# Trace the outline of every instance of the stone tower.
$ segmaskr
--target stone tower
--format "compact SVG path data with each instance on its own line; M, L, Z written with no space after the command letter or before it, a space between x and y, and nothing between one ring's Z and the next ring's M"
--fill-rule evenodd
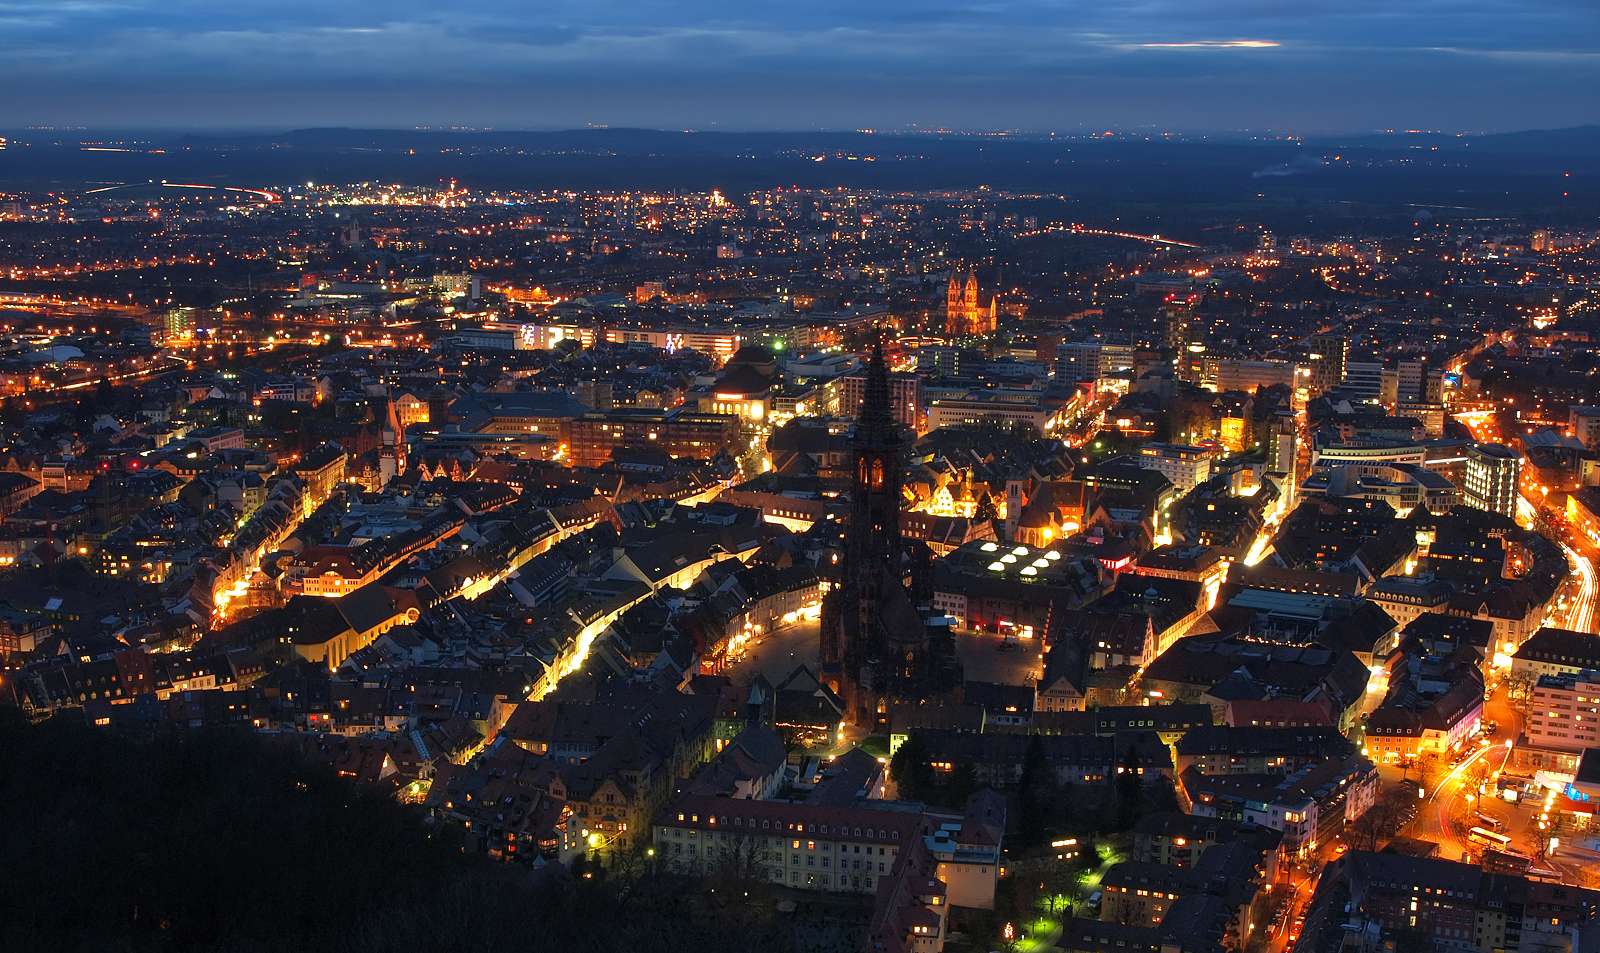
M949 637L936 637L927 624L931 599L932 555L924 543L907 544L899 530L903 475L901 434L892 409L887 369L881 341L874 345L852 444L851 512L846 528L838 582L824 600L821 637L822 681L839 693L853 722L861 723L884 711L888 698L928 698L959 686L961 670Z

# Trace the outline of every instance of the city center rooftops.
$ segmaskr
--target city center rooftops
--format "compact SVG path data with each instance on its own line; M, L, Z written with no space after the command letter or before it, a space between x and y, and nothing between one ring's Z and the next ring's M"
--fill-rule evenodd
M1255 589L1244 590L1228 601L1228 605L1256 610L1277 615L1285 615L1319 620L1327 608L1335 601L1335 597L1303 593L1294 593Z
M1512 655L1515 660L1548 663L1580 669L1600 669L1600 635L1572 631L1549 626L1541 628Z

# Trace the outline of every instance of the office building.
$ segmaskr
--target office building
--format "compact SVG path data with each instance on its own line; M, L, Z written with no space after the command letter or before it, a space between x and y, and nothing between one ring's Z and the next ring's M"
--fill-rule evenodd
M1266 360L1247 360L1207 355L1204 360L1204 369L1201 382L1203 387L1220 392L1235 391L1254 392L1260 388L1280 384L1291 387L1295 385L1298 369L1296 365L1290 362Z
M1211 462L1208 449L1202 447L1160 443L1151 443L1141 447L1139 459L1143 468L1160 471L1183 494L1210 478Z
M1102 372L1101 364L1102 350L1100 343L1082 342L1080 343L1065 343L1057 345L1055 351L1054 373L1055 379L1058 383L1092 382L1098 379Z
M713 457L737 436L740 419L732 415L686 412L681 407L662 410L642 408L622 408L603 413L587 414L570 422L570 460L572 466L600 466L610 461L616 450L655 450L674 456L705 460Z
M1314 335L1307 340L1309 352L1309 394L1315 397L1343 383L1348 342L1340 335Z
M1464 501L1467 505L1511 517L1515 516L1519 485L1521 458L1516 452L1502 445L1490 443L1468 447L1464 491Z
M1345 363L1344 378L1339 390L1350 399L1359 398L1372 401L1378 401L1382 392L1383 364L1376 360L1354 361L1348 359Z

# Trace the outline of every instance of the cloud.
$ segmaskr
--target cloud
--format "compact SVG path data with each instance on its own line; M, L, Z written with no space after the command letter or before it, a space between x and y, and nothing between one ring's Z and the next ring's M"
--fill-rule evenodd
M113 2L0 0L6 55L0 58L0 124L216 124L241 111L259 123L456 124L538 127L589 122L679 127L785 128L932 125L969 128L1069 129L1080 123L1104 128L1157 125L1187 129L1270 126L1304 132L1381 127L1492 128L1570 124L1600 112L1600 4L1571 0L1151 0L1119 5L1096 0L942 0L938 3L744 0L375 0L117 0Z
M1282 46L1279 42L1262 40L1204 40L1202 41L1176 42L1149 42L1137 44L1142 48L1179 48L1224 49L1245 48L1249 49L1270 48Z

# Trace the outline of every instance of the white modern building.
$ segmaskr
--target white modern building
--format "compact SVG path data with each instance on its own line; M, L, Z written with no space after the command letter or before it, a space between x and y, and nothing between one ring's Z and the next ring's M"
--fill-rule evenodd
M1211 466L1210 452L1207 448L1188 445L1160 443L1150 443L1141 447L1139 459L1143 468L1159 470L1183 494L1210 478Z
M1487 443L1468 447L1463 501L1469 506L1514 517L1519 490L1521 459L1517 452L1501 444Z

